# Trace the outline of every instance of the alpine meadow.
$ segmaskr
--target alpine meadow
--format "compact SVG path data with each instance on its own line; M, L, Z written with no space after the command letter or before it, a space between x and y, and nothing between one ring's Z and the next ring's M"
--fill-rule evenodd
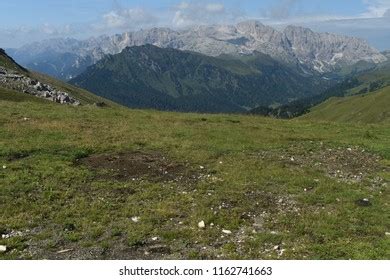
M161 20L132 28L127 25L106 29L95 23L94 33L62 35L60 31L51 36L1 45L0 60L0 260L387 260L390 256L390 52L375 46L375 42L359 38L355 33L321 30L304 23L279 25L278 20L253 20L249 17L240 20L213 22L200 17L183 26L174 26ZM205 6L204 13L213 13Z

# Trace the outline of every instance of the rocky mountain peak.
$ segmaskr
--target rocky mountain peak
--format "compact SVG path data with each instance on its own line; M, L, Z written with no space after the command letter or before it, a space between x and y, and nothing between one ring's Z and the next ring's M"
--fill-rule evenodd
M252 54L256 51L266 54L277 60L294 65L300 65L309 72L314 73L318 72L322 73L329 72L345 65L352 65L361 60L373 63L379 63L387 60L386 56L370 46L366 41L356 38L326 33L317 33L307 28L296 26L287 26L282 32L255 20L251 20L232 25L221 25L199 26L181 30L173 30L169 28L155 28L96 38L81 41L66 39L47 41L26 46L13 52L13 56L25 65L32 68L40 66L37 70L45 72L46 67L50 70L57 69L69 69L70 73L59 73L59 77L74 77L99 60L106 54L118 54L125 48L129 46L138 46L149 44L164 48L170 48L193 51L212 56L218 56L222 54L245 55ZM77 58L73 61L67 57L68 61L64 62L57 59L64 53L68 53ZM51 58L46 57L51 54Z

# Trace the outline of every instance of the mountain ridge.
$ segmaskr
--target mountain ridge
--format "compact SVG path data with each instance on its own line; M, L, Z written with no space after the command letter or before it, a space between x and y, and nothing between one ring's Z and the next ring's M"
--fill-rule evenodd
M59 70L55 70L55 76L64 79L70 79L81 73L89 66L97 62L107 54L116 54L121 52L125 47L152 44L159 47L179 49L198 52L210 56L218 56L222 54L250 54L256 51L264 53L278 60L295 65L303 71L309 73L327 73L345 65L351 65L361 60L377 63L387 60L386 56L370 46L366 41L357 38L327 33L317 33L307 28L292 26L288 26L282 31L253 20L239 23L235 25L223 25L199 26L177 31L169 28L156 28L122 33L111 36L102 36L81 41L73 39L53 39L24 46L18 49L13 49L9 52L23 65L36 70L44 70L53 71L52 65L56 65ZM59 56L66 54L72 59L57 61ZM66 69L62 73L60 69Z
M133 108L150 108L166 110L200 112L244 112L259 105L268 106L276 102L283 103L301 97L310 96L320 89L328 87L329 81L303 76L299 73L266 55L259 53L243 57L226 56L212 57L189 51L183 51L171 48L160 48L153 45L126 47L120 54L106 56L96 64L90 67L81 75L69 81L73 84L82 87L103 97Z

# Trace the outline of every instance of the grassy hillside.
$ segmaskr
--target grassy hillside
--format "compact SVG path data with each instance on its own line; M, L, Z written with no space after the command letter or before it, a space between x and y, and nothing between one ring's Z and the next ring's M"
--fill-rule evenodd
M58 89L69 93L75 98L80 101L84 105L104 102L107 105L116 107L121 106L109 100L102 97L96 95L84 89L77 87L43 74L35 72L29 72L29 76L34 78L45 83L52 85Z
M12 58L8 56L4 50L0 48L0 67L5 67L3 68L11 69L15 71L23 72L27 72L27 70L22 67L15 62Z
M310 113L302 118L307 119L330 121L335 121L367 123L390 122L390 63L385 63L373 69L362 73L355 77L358 83L342 93L346 96L344 97L334 97L315 107L310 109Z
M0 254L0 259L140 259L232 259L390 259L389 216L390 125L386 123L373 125L332 123L318 123L301 120L277 120L253 116L184 114L119 108L98 108L94 106L64 106L23 95L0 91L0 231L6 238L0 239L0 245L7 245L7 252ZM205 221L205 229L197 227L200 221Z
M106 104L110 106L118 106L113 102L97 96L85 90L76 87L66 83L53 78L46 75L35 72L30 71L24 68L19 65L9 56L3 51L5 50L0 49L0 66L17 72L23 75L39 81L46 84L53 86L57 89L69 93L73 97L80 101L84 105L89 104L100 103L104 102ZM10 97L9 94L11 91L2 90L0 85L1 94L4 99L6 96ZM27 100L31 98L26 97Z
M303 117L305 119L328 121L337 121L361 123L390 123L390 86L386 87L371 93L356 95L345 97L334 97L319 105L311 109L311 112Z
M329 82L315 77L307 77L295 70L265 55L258 53L250 56L239 58L231 56L210 57L197 53L167 48L165 49L150 45L126 48L119 54L107 56L80 75L69 82L104 97L131 108L151 108L165 110L188 112L209 112L213 113L228 112L244 112L258 106L268 106L275 103L286 103L294 99L310 96L329 86Z

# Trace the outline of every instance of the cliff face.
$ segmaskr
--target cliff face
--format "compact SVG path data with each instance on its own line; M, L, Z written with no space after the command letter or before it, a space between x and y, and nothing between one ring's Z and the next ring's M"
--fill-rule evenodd
M167 28L156 28L125 33L112 36L103 36L83 41L72 39L54 39L28 45L16 50L12 50L12 55L25 66L53 75L62 79L69 79L83 72L89 66L95 63L107 54L118 54L126 47L150 44L160 47L194 51L211 56L218 56L222 54L250 54L256 51L269 55L273 58L290 64L297 65L309 73L323 73L330 72L340 67L354 64L361 60L374 63L382 62L387 60L386 56L376 50L363 40L355 38L326 33L318 33L306 28L290 26L281 31L265 25L257 21L248 21L233 25L200 26L178 31Z

